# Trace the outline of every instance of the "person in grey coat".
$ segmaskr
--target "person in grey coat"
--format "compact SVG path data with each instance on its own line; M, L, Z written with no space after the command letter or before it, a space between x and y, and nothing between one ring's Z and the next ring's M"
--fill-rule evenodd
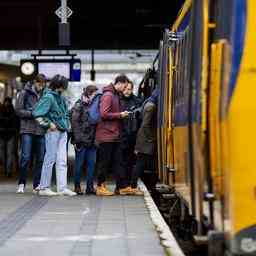
M35 193L39 190L39 186L42 166L44 158L45 150L45 141L44 137L45 131L36 121L32 115L32 113L42 94L46 84L46 80L45 75L39 74L32 83L28 82L18 96L15 108L17 115L20 119L21 149L20 164L19 166L20 170L17 193L24 193L29 165L32 159L33 152L36 160L35 166L33 172L33 190Z
M151 190L155 185L157 180L156 171L156 163L155 159L157 146L157 106L159 93L158 89L155 89L150 97L144 102L142 112L142 123L137 135L136 143L135 148L135 152L137 156L136 165L134 170L132 174L131 183L131 187L134 193L138 195L142 193L137 189L138 178L141 177L145 169L152 171L151 183L150 181Z

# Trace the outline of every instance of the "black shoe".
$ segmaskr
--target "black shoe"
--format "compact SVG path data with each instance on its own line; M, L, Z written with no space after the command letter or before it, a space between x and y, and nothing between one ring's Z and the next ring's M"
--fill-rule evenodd
M75 185L75 187L74 192L78 194L76 195L83 195L83 193L81 189L80 185Z
M96 190L92 189L87 189L89 190L86 189L85 193L88 195L96 195Z
M115 188L114 193L116 195L120 195L120 193L119 188Z

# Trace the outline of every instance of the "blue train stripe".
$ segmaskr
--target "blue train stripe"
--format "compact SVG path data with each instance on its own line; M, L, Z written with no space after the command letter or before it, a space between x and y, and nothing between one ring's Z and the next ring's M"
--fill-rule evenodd
M185 30L186 30L186 29L190 23L191 11L192 10L188 11L182 21L178 27L177 32L181 32Z
M231 40L232 50L232 56L230 84L229 85L228 92L229 104L236 85L236 83L240 66L243 53L245 39L247 8L246 1L242 0L235 0L234 9L233 22L233 28Z

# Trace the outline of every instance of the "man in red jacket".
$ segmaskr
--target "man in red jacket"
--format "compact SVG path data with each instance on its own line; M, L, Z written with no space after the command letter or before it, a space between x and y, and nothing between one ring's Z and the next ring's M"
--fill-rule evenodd
M98 166L98 184L96 194L102 196L110 196L114 194L106 188L105 184L106 176L107 172L112 165L116 176L116 191L122 195L129 194L131 188L127 186L125 171L122 165L122 152L120 143L122 119L128 117L129 113L127 111L121 112L120 99L119 94L123 92L127 85L129 80L125 75L121 75L115 78L115 83L103 88L103 94L101 98L100 106L101 122L97 125L96 132L96 141L99 145Z

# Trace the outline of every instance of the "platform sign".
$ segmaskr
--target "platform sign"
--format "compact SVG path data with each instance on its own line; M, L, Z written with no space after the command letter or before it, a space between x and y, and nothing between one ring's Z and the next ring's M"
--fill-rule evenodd
M51 79L57 74L61 75L67 78L70 78L70 64L66 62L38 62L38 73L43 74L46 76L47 80L49 80Z
M68 7L59 7L56 11L55 13L61 20L64 16L64 20L66 16L67 19L68 18L72 15L73 11ZM61 22L64 23L66 22Z
M72 72L70 78L71 81L80 81L81 79L81 62L73 62L72 65L72 69L71 67Z
M33 80L37 74L41 73L45 75L49 81L51 79L57 74L65 76L69 81L75 81L79 82L81 79L81 60L79 59L23 59L20 63L20 69L21 77L23 82Z
M67 0L61 0L61 5L55 12L55 14L59 17L61 21L59 24L59 45L62 46L70 46L70 25L68 22L68 18L72 15L73 11L67 6Z

